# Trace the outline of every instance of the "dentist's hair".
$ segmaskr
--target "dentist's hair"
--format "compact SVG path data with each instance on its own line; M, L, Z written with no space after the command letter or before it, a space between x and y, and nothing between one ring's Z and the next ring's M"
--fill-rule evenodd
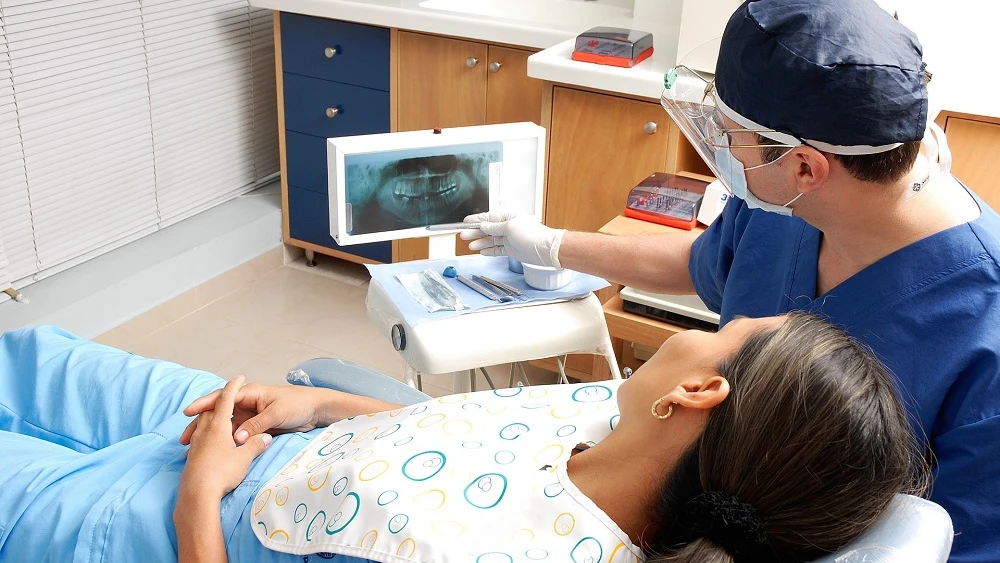
M875 523L897 492L924 493L927 485L927 467L889 374L871 353L833 325L813 316L795 312L777 329L751 336L736 353L717 368L731 385L731 395L710 413L704 432L666 479L658 500L657 531L644 547L653 561L675 563L740 563L746 561L810 561L837 550Z

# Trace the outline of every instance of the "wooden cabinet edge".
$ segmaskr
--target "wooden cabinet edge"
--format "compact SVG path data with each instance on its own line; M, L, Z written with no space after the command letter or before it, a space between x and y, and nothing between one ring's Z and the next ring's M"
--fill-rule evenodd
M280 16L281 12L276 10L273 14L274 52L276 79L277 124L278 130L280 179L281 187L282 222L282 239L287 245L291 239L289 219L288 174L286 144L284 105L284 91Z
M305 241L289 237L284 240L284 244L306 250L310 250L322 255L332 257L359 264L381 264L382 262L364 257L351 254L326 247Z
M947 131L947 123L950 118L968 120L991 124L1000 125L1000 117L986 116L955 111L948 109L940 111L934 122L943 129Z

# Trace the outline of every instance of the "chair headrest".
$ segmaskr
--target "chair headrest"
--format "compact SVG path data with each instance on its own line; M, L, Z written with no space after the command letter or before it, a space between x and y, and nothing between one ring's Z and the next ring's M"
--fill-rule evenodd
M916 561L931 563L946 563L954 536L951 518L942 507L930 501L909 495L898 494L878 522L839 551L819 559L814 563L900 563Z

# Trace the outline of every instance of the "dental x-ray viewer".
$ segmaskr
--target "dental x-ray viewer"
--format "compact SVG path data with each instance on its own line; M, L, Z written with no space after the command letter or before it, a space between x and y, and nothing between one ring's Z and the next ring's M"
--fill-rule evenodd
M811 2L746 1L729 20L723 37L714 80L681 66L668 73L662 101L667 111L733 195L722 215L706 232L624 238L552 229L526 218L498 212L466 218L482 224L480 230L463 232L463 238L480 238L470 247L490 255L507 254L521 261L589 272L626 285L667 294L695 293L727 323L738 315L761 317L801 309L825 316L871 346L896 377L907 400L912 422L926 431L926 444L936 458L933 498L953 517L956 534L951 560L957 562L1000 561L1000 265L1000 217L976 195L949 173L950 155L943 133L929 122L925 66L917 36L870 0L819 0Z

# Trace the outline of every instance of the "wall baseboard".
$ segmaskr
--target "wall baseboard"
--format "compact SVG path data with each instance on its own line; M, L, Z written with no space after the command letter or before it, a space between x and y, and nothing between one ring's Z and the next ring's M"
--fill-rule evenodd
M254 261L256 269L275 261L277 267L282 259L280 195L270 185L211 209L25 288L30 304L8 301L0 304L0 332L43 324L56 325L89 339L107 331L241 265ZM261 261L253 260L266 255Z

